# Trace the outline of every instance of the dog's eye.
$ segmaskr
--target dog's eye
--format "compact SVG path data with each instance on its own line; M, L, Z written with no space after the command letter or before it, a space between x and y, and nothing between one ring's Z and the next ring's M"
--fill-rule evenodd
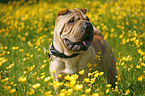
M73 18L69 20L69 23L74 23L75 22L74 18Z

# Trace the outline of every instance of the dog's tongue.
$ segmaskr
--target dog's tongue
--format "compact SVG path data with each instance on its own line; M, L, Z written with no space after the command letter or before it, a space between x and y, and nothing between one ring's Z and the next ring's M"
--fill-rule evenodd
M91 46L91 41L87 39L86 38L83 42L83 44L87 47Z

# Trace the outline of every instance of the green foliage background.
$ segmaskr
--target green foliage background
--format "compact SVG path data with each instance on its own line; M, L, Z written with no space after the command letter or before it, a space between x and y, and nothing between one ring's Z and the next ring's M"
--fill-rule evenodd
M89 93L78 90L78 91L71 87L66 86L65 91L62 91L60 95L68 95L74 96L79 94L80 95L94 95L95 93L101 95L112 95L110 96L116 95L120 96L125 95L137 95L144 96L145 94L145 44L145 7L145 0L113 0L115 1L107 0L68 0L58 0L60 1L54 0L30 0L26 2L25 0L21 0L19 1L10 1L6 3L0 3L0 67L0 92L1 96L7 96L12 95L16 96L31 95L37 96L38 95L55 95L54 86L55 85L52 80L46 81L47 76L51 78L49 74L49 60L45 52L45 49L48 49L52 39L53 35L53 31L55 23L55 19L58 12L67 8L71 9L76 8L87 8L88 10L87 15L94 26L99 29L103 33L105 40L107 40L115 55L117 63L118 77L117 85L116 90L106 86L106 80L100 75L99 77L95 78L96 82L91 83L91 78L88 84L89 88L91 85L91 92ZM69 90L72 89L69 95Z

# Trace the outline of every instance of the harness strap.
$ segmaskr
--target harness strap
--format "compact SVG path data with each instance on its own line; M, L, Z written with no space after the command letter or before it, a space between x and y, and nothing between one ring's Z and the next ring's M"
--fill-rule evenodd
M70 56L65 55L65 54L60 52L54 48L53 43L52 43L50 47L51 48L47 50L46 53L50 50L51 51L47 54L49 57L49 59L51 54L58 57L63 58L72 58L77 56L81 53L73 54Z

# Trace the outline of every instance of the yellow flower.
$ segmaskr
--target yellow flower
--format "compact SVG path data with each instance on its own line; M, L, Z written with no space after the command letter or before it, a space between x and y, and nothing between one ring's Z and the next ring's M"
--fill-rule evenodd
M12 47L12 51L13 50L19 49L19 47Z
M103 75L104 73L105 72L100 72L99 75Z
M99 96L99 93L93 93L92 96Z
M111 87L112 85L111 84L107 84L106 87Z
M45 73L44 72L39 75L44 75Z
M84 70L82 70L78 72L80 73L78 74L83 75L84 74Z
M17 90L16 89L13 89L9 90L9 93L13 93Z
M25 36L28 36L29 33L25 33Z
M54 84L53 86L54 88L58 88L60 85L59 81L58 83Z
M65 86L69 87L70 86L69 82L65 82L64 85Z
M45 64L41 66L40 69L43 69L45 66Z
M59 93L59 96L66 96L65 93Z
M29 56L29 53L24 54L27 56Z
M46 75L41 75L43 76L39 77L43 79L45 76Z
M112 27L110 31L113 32L116 30L113 28Z
M131 91L127 90L126 91L124 95L128 95L130 92Z
M23 61L26 61L26 58L23 58Z
M119 36L120 40L123 36L123 34L122 34Z
M40 51L42 49L38 48L37 51Z
M95 77L98 77L99 73L97 73L93 76Z
M10 64L7 68L6 66L6 69L11 69L14 65L14 63Z
M46 82L49 81L52 77L47 77L43 80Z
M21 76L22 77L19 77L18 81L23 82L27 81L26 80L26 75L25 77Z
M97 66L96 62L94 65L93 63L93 67L96 67Z
M83 86L82 84L78 85L80 84L76 84L74 88L74 90L79 91L77 90L82 90Z
M85 93L90 93L91 92L91 88L87 89L86 88Z
M75 74L74 74L70 76L70 80L78 79L79 75Z
M124 62L122 62L121 65L122 66L126 63Z
M92 68L89 68L89 71L92 71Z
M4 86L5 91L6 90L8 90L12 87L10 86Z
M82 80L86 83L88 83L90 79L91 78L85 78Z
M36 72L32 74L33 76L37 74L37 72Z
M101 57L100 54L100 52L98 52L99 54L97 55L96 55L95 59L100 60L101 60L100 57Z
M47 91L43 94L45 96L49 96L51 93L51 91Z
M58 77L61 77L62 75L63 74L59 74Z
M4 81L8 81L9 79L7 76L4 80Z
M34 94L34 89L31 89L29 92L28 90L26 94L30 95Z
M30 56L32 59L33 55L33 54L31 54Z
M66 80L70 80L70 75L67 75L63 78Z
M8 52L7 50L7 54L10 54L9 50Z
M28 67L28 71L32 71L35 67L35 65L34 65L30 67Z
M136 68L139 69L140 67L140 65L136 65Z
M76 83L76 79L72 79L74 80L70 80L70 87L73 87Z
M41 84L37 83L33 85L32 84L32 88L36 88L35 89L41 86Z
M92 66L92 64L88 63L87 66L88 68Z
M142 77L140 77L142 76L138 77L138 81L142 81Z
M46 60L42 61L45 63L48 61Z
M99 55L103 52L100 51L96 53L98 54Z
M67 93L68 96L72 94L71 93L73 92L73 89L69 89L68 88Z
M122 40L123 45L124 44L126 44L126 39L124 37Z
M2 66L2 62L0 62L0 66Z
M106 89L106 93L109 93L109 89Z
M51 72L52 73L54 73L56 70L53 69Z
M90 82L93 83L95 82L95 79L93 78L92 77Z
M67 90L63 89L59 91L62 93L67 92L65 91Z
M145 64L141 62L140 65L144 67L145 67Z
M88 73L88 77L91 77L93 74L94 73Z

